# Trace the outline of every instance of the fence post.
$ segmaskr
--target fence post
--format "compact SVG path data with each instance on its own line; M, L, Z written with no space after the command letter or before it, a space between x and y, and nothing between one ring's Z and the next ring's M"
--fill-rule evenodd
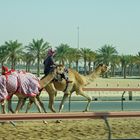
M129 96L129 100L132 100L132 91L130 91L128 92Z
M121 101L121 106L122 112L124 109L123 101L124 99L124 95L126 91L125 90L122 94Z
M69 113L71 110L71 96L72 92L69 97Z

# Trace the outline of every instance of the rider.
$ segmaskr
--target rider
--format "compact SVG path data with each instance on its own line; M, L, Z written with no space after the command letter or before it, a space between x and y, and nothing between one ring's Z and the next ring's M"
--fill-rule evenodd
M44 60L44 73L46 77L50 72L52 72L53 71L55 66L57 66L57 65L54 60L54 58L53 58L56 53L56 52L52 50L52 48L48 50L47 58ZM63 78L68 82L72 82L70 81L69 81L67 68L64 73L63 75L62 73L62 78Z
M56 52L52 50L52 48L48 50L47 58L44 60L44 72L45 76L49 74L49 72L53 71L54 67L54 66L58 65L55 63L53 56L54 58L55 53Z

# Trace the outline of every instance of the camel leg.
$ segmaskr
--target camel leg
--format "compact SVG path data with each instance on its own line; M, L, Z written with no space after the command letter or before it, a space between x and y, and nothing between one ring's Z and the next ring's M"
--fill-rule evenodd
M26 112L24 113L28 113L28 112L32 105L34 101L30 98L29 97L29 101L27 105Z
M1 109L2 114L6 114L6 101L4 100L1 104L1 105L2 111Z
M48 93L49 95L49 103L48 107L52 112L56 112L54 108L54 104L55 96L55 92Z
M4 100L1 104L1 112L2 114L6 114L6 108L5 110L6 106L6 101ZM0 122L3 126L6 122Z
M12 100L10 100L12 99L8 100L8 110L12 112L13 114L14 112L12 108Z
M24 98L19 98L18 103L16 107L15 113L18 113L24 101Z
M56 112L53 105L54 105L55 96L57 95L57 91L56 91L54 86L53 83L50 83L50 84L45 87L45 88L49 95L49 103L48 107L52 112Z
M87 95L81 90L80 89L77 93L77 94L82 96L86 98L88 101L88 102L84 111L87 112L85 111L89 111L90 103L92 99L91 97Z
M42 108L45 113L47 113L43 103L40 99L39 95L37 95L36 98ZM48 124L47 121L43 120L44 125L45 124Z
M24 105L25 105L25 103L27 99L28 98L24 98L20 109L22 110Z
M40 105L45 113L47 113L43 102L41 101L39 95L36 96L36 97Z
M36 97L31 97L31 99L35 104L39 112L41 113L42 111L41 107Z
M61 112L64 106L64 104L66 100L67 99L69 94L65 93L60 104L59 108L59 112Z

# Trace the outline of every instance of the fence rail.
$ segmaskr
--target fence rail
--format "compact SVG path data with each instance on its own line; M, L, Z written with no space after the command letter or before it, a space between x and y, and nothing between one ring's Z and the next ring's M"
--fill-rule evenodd
M83 88L84 91L140 91L140 87L135 88L125 87L126 88L120 87L116 87L118 88L112 87L113 88L107 87L102 87L104 88L100 87L102 88L95 87L97 88Z
M70 112L66 113L48 113L44 114L36 113L24 114L26 113L22 114L0 114L0 122L5 121L10 121L15 125L12 121L20 121L27 120L25 121L34 120L53 120L62 119L60 120L66 119L66 120L70 119L74 120L75 119L104 119L106 125L108 129L108 140L112 140L111 137L111 128L107 119L107 118L111 118L134 117L140 117L140 112L93 112L95 113L91 112L86 112L88 113L80 112Z
M31 120L40 120L44 119L49 120L66 119L101 119L107 117L112 118L133 117L140 117L140 112L132 112L128 111L130 112L124 111L126 112L84 112L86 113L82 112L73 112L57 113L31 113L25 114L27 113L13 114L0 114L0 121L11 121L15 120L13 121Z

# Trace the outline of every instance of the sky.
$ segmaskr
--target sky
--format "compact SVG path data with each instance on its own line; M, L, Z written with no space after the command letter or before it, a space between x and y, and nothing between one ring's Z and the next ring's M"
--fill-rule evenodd
M43 38L45 41L49 42L52 47L58 46L62 43L67 44L71 47L77 48L79 43L79 48L91 48L94 52L106 44L115 47L119 54L126 54L137 55L140 50L140 0L0 0L0 45L3 45L5 41L13 40L17 40L24 45L28 45L33 39L39 39ZM78 32L79 34L79 42L78 39Z

